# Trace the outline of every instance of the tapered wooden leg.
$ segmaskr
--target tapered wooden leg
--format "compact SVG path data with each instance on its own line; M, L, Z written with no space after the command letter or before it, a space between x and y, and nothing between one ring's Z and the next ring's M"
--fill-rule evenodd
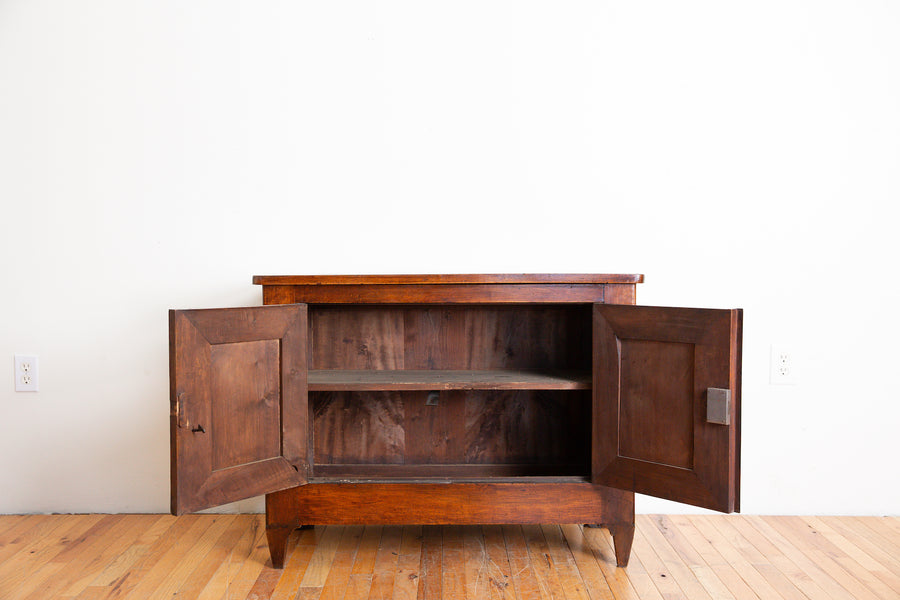
M273 568L283 569L287 542L289 536L293 529L292 527L267 526L266 533L272 564Z
M634 523L619 523L609 526L609 530L613 538L617 566L622 567L626 567L629 561L635 531L635 527Z

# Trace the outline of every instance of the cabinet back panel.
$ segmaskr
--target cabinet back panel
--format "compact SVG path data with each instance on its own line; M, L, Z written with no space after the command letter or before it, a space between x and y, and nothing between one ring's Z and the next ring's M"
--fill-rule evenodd
M359 306L327 305L311 306L309 310L310 344L309 369L500 369L504 368L533 369L591 369L591 305L571 305L503 305Z
M427 405L428 391L394 392L311 392L310 397L313 412L312 441L314 463L321 465L381 464L390 465L576 465L585 473L589 471L591 398L589 391L538 391L508 390L490 391L440 391L437 405Z

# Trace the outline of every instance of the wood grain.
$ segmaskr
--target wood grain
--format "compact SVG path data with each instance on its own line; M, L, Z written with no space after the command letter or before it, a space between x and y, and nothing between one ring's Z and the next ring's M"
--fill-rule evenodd
M589 389L590 331L584 324L590 317L589 306L328 306L310 308L310 377L314 418L313 453L315 465L344 464L385 464L542 463L546 465L585 463L589 441L589 400L573 391ZM462 393L471 390L500 390L522 388L517 395L479 395ZM563 390L561 395L534 394L532 390ZM430 405L427 392L440 392Z
M247 342L214 345L210 348L212 405L209 433L212 439L212 469L218 470L279 456L281 432L280 412L280 356L278 340L258 340Z
M387 392L350 393L346 392L320 392L311 395L313 415L313 476L319 476L317 465L338 463L351 464L402 464L405 460L406 432L405 426L404 396ZM424 404L424 397L418 401Z
M550 597L539 581L535 567L532 563L522 528L518 525L504 525L502 529L511 571L513 584L518 598L546 599Z
M632 566L617 569L609 535L604 529L582 529L579 525L399 526L376 527L331 526L299 531L291 536L291 556L282 571L270 568L266 561L262 522L258 515L194 515L175 518L157 515L42 515L37 518L16 515L6 532L13 531L14 548L0 564L0 573L15 573L14 579L0 577L0 597L6 599L55 597L94 600L118 598L180 598L248 600L259 598L474 598L564 598L569 599L756 598L773 599L896 598L900 589L892 578L891 555L875 552L874 538L886 549L900 545L900 518L852 517L639 516ZM113 571L119 549L147 546L147 552L111 580L98 575ZM82 586L92 575L97 575L86 588ZM68 542L79 542L70 552Z
M17 525L6 531L13 535L0 537L0 597L6 597L3 590L14 590L23 595L28 593L40 584L44 578L51 576L65 564L51 560L60 554L70 542L80 539L101 520L102 515L91 515L77 520L60 516L34 515L29 517L16 517Z
M355 370L309 370L309 387L310 391L437 390L591 390L590 374L586 372L506 370Z
M484 547L487 555L488 575L487 585L489 586L491 598L498 600L512 600L516 598L509 556L504 541L502 527L498 525L486 525L482 527L484 539Z
M693 467L693 396L694 348L692 344L672 343L660 343L643 340L620 340L621 381L619 395L619 456L689 469ZM653 373L652 377L643 376L648 371Z
M523 465L529 468L495 472L495 476L530 475L586 476L589 472L590 432L590 393L585 391L513 390L477 392L468 389L438 392L432 404L427 391L387 392L316 392L311 394L313 414L313 477L400 477L401 469L387 469L387 465L406 465L405 476L450 476L461 465ZM453 465L442 473L440 469L425 469L424 465ZM480 476L471 468L467 477L487 476L491 471L485 469ZM351 465L369 465L368 476L364 469L356 469Z
M722 310L604 305L594 304L594 388L592 481L598 483L729 513L739 507L739 464L738 441L740 422L740 310ZM708 388L731 389L733 418L728 426L706 422L706 401Z
M170 311L170 420L171 509L174 515L195 511L305 483L308 473L307 420L307 312L305 306L290 306L181 311Z
M571 370L586 372L590 370L591 333L586 324L591 320L590 305L516 305L370 306L329 304L313 306L309 310L310 344L310 369L387 370L401 369L420 370L488 370L492 369L547 370Z
M286 413L281 421L304 431L280 440L309 468L314 484L268 495L267 508L273 563L281 564L291 528L298 525L367 523L404 524L525 523L526 547L552 561L531 568L546 595L580 596L580 589L553 530L534 529L539 522L604 523L610 530L617 564L626 565L634 537L633 490L725 510L739 507L739 460L740 312L725 311L728 335L708 340L713 329L694 310L657 308L628 311L595 303L632 304L639 275L514 275L458 275L257 277L267 304L310 303L308 361L312 386L308 414ZM719 377L724 355L725 381L714 386L733 390L734 424L723 431L704 427L697 391ZM202 336L212 343L253 341L245 326L262 315L240 314L235 330L215 325ZM697 587L688 581L681 586L700 594L720 595L728 591L713 569L696 564ZM469 574L476 582L486 574L485 551L471 532L462 531L463 547L471 550ZM427 556L421 552L401 552L397 571L416 577ZM223 455L222 466L271 453L273 448L246 443L235 459ZM616 343L597 343L596 314L605 314ZM384 587L374 574L352 582L350 573L340 584L375 591ZM668 561L670 571L686 580L687 565L650 552L645 561ZM271 371L238 378L252 388L266 388ZM411 582L394 577L392 595L410 596ZM458 530L448 529L440 552L455 548ZM224 413L240 412L249 404L243 396ZM322 595L322 586L307 586L301 597ZM267 474L256 473L237 487L248 488ZM590 471L593 483L614 485L618 490L582 482ZM272 573L254 588L266 592ZM271 418L250 423L273 429ZM455 482L442 490L433 480ZM616 408L615 422L601 420ZM605 397L611 382L623 384ZM654 529L640 539L662 535Z
M418 585L422 579L419 569L421 562L421 556L423 536L423 528L419 525L407 525L402 528L402 535L398 561L393 588L393 598L400 600L415 600L417 596Z
M611 491L586 483L536 483L462 483L451 485L436 483L375 483L331 484L319 483L290 489L267 495L267 511L271 526L289 526L303 518L303 524L386 524L555 523L579 522L584 516L595 515L591 522L597 522L601 514L615 515L619 507L609 501L618 496ZM627 514L629 507L626 503L621 510ZM395 500L399 497L404 499L399 503Z
M369 598L373 600L388 600L393 597L394 577L399 560L400 548L402 537L402 527L384 527L375 559L369 594Z
M433 600L442 598L442 579L443 547L442 528L438 526L423 526L423 541L419 571L424 583L417 588L417 600Z
M400 274L395 275L258 275L253 277L253 283L260 285L354 285L377 284L413 285L432 284L436 285L459 284L530 284L541 283L598 284L605 283L628 284L642 283L644 275L636 274Z
M539 474L588 475L590 471L590 392L503 391L487 393L466 392L461 395L465 398L464 462L468 464L530 464L548 466Z
M604 302L606 284L482 284L478 285L462 284L383 285L379 284L335 285L298 285L290 285L291 296L287 299L292 303L323 304L464 304L481 303L504 304L539 303L581 303Z
M607 285L614 285L616 300L627 303L640 276L516 276L260 278L266 303L309 302L309 350L311 423L309 441L313 479L321 490L332 490L326 480L482 481L582 485L590 467L591 303L604 300ZM571 521L607 522L616 529L620 562L626 563L633 520L633 502L612 489L583 487L569 499L550 498L544 488L532 488L527 500L519 496L516 522L534 522L542 514L558 514L580 504L583 512L568 512ZM405 498L375 492L364 505L378 515L391 514L405 523L428 522L411 520L429 501L455 513L470 510L496 524L508 508L489 506L451 492L417 486L429 496L414 496L412 509ZM347 497L335 497L293 515L278 509L279 500L267 502L274 559L280 564L290 526L319 522L324 506L358 520L362 514ZM363 492L400 490L376 485ZM374 579L368 589L377 590L380 584Z

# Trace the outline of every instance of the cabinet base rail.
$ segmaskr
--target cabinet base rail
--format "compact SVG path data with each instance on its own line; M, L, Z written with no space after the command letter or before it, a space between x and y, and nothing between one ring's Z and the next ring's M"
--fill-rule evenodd
M588 483L455 483L451 485L434 483L314 483L266 495L267 538L273 567L283 569L287 538L293 530L302 526L367 524L388 525L461 525L484 524L575 523L606 526L613 536L617 566L627 566L634 533L634 493Z

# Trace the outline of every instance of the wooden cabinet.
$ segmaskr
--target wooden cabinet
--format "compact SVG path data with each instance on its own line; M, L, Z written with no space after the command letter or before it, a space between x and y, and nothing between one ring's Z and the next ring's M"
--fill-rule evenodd
M253 278L263 289L264 307L170 311L172 513L182 514L266 493L267 533L273 565L283 566L286 537L295 527L319 524L585 523L607 525L613 534L618 564L627 564L634 528L635 491L726 512L739 509L741 311L632 306L639 275L435 275L427 276L269 276Z

